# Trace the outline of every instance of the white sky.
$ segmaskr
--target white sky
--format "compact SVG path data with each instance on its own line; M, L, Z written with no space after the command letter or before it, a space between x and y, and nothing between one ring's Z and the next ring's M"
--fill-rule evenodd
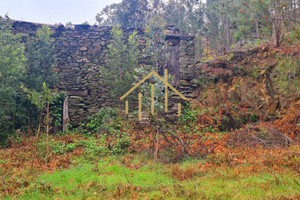
M113 3L119 3L123 0L0 0L0 16L4 16L6 13L11 19L48 24L62 23L71 22L74 24L80 24L87 21L92 25L96 23L95 17L104 7ZM202 0L202 2L206 2L206 0Z
M72 22L74 24L80 24L86 21L93 25L96 22L95 17L97 13L98 13L106 6L113 3L118 3L122 0L0 0L0 15L3 17L6 13L12 19L33 22L49 24Z

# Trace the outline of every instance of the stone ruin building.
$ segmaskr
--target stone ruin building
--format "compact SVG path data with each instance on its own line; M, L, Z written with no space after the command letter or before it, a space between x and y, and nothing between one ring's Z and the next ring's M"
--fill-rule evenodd
M104 27L85 25L76 25L72 28L68 28L62 25L57 26L47 25L51 28L52 36L55 40L55 51L57 62L57 66L54 70L60 74L60 78L59 89L67 92L68 97L64 104L64 119L69 119L71 124L78 124L87 120L87 117L97 112L102 108L110 106L115 106L113 99L110 98L108 89L105 84L105 82L101 76L99 66L105 65L105 57L108 51L108 46L112 41L111 31L112 27ZM192 98L193 85L191 82L194 76L195 52L194 36L180 33L179 30L171 26L166 26L167 30L166 41L169 45L169 57L166 68L171 75L175 77L175 84L177 89L188 98ZM22 35L24 40L34 36L38 28L42 27L43 24L32 23L21 21L13 21L13 31ZM140 46L142 46L145 42L144 32L143 29L123 28L124 36L130 35L135 29L138 33ZM172 99L176 102L176 97L171 97L169 105L170 109L169 113L176 113L175 103L172 104ZM140 60L140 65L147 61Z

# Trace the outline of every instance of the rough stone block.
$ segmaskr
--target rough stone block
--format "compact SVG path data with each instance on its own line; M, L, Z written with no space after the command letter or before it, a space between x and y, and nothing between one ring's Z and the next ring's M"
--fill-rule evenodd
M67 91L67 94L70 96L74 96L87 97L88 95L88 91L86 88L85 90L71 91Z

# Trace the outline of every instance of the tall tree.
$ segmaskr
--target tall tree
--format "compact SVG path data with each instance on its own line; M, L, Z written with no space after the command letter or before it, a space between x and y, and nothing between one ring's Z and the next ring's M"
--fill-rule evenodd
M204 22L203 19L203 4L198 0L169 0L168 2L164 3L161 4L161 12L159 13L164 19L167 23L167 24L171 24L174 25L179 28L182 32L198 34Z
M165 64L165 60L167 59L167 45L165 45L166 32L165 28L166 24L166 22L163 18L163 17L156 15L150 19L145 29L146 41L146 46L145 51L146 55L151 59L149 60L153 63L151 66L151 70L160 71L162 71Z
M23 79L24 84L28 89L33 90L40 91L42 90L42 86L44 82L51 88L55 87L58 81L58 74L54 70L56 65L54 49L54 40L51 36L51 31L49 27L45 26L37 30L36 37L30 40L26 45L26 57L28 58L26 68L26 76L24 80Z
M43 85L44 83L51 89L55 88L57 84L59 79L58 74L53 70L56 66L54 47L54 40L51 36L52 33L49 27L43 26L37 30L35 37L30 39L26 44L26 57L28 58L26 64L26 70L24 78L22 82L26 88L30 91L34 91L37 93L43 92ZM32 125L36 126L41 123L40 120L40 112L38 107L29 102L28 98L25 97L20 103L26 105L27 113L27 120L28 134L30 134ZM60 119L55 119L55 121L60 121Z
M100 25L112 25L114 26L119 25L125 27L144 27L149 10L150 12L149 1L147 0L122 0L122 2L117 4L116 3L105 7L101 12L97 14L96 19Z
M25 59L24 45L20 41L20 36L11 33L11 24L8 20L0 19L0 81L0 132L10 133L14 128L16 117L16 97L20 94L21 78L24 75L26 58Z
M219 36L222 34L223 30L223 24L218 12L216 9L214 9L218 2L218 0L207 0L204 10L204 15L206 19L206 22L202 28L202 34L206 39L209 43L212 48L215 49L219 49L217 48L224 45L224 37ZM208 47L205 48L208 50Z
M127 41L125 40L123 32L121 28L117 27L113 27L111 33L113 37L114 42L108 45L109 50L107 56L107 61L106 66L101 67L102 76L106 79L107 86L110 90L110 95L116 102L120 103L120 97L131 88L134 81L135 74L135 70L138 66L138 57L139 53L138 44L138 39L137 32L134 32L129 36Z
M297 15L294 14L299 5L296 1L292 0L288 1L280 0L270 0L248 1L229 0L227 1L215 1L213 6L217 12L221 20L223 16L229 17L232 21L232 25L236 26L235 38L240 40L242 36L243 39L252 37L254 32L258 38L264 38L269 39L272 32L273 36L274 46L279 46L281 40L283 36L284 29L287 29L296 23L300 23L297 20ZM221 24L227 24L221 21ZM207 1L212 2L213 0Z

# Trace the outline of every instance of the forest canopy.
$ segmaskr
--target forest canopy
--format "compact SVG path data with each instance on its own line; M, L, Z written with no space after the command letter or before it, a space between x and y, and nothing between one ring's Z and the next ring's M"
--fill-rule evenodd
M253 1L247 0L243 1L237 0L207 0L205 3L199 0L171 0L167 1L157 0L124 0L120 3L116 4L112 4L104 8L101 12L97 14L96 19L100 25L118 25L126 27L144 27L151 18L156 15L163 17L167 24L172 24L179 28L183 32L196 34L206 39L210 44L212 48L223 49L223 46L228 50L232 45L240 41L244 42L250 40L273 38L275 46L279 46L284 30L288 30L299 24L299 6L299 0L258 0Z

